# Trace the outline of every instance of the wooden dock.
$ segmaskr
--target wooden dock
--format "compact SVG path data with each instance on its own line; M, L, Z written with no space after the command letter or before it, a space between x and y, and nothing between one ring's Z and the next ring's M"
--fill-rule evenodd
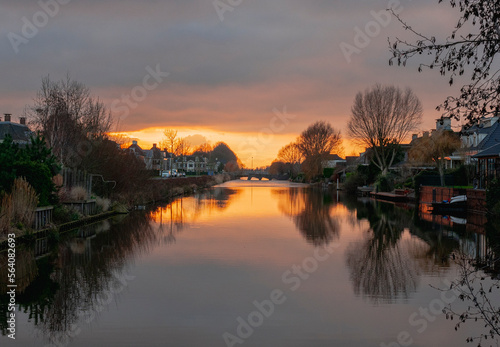
M382 200L394 202L408 202L410 198L406 195L398 194L399 193L381 192L371 192L370 194L372 198L379 199L377 200Z

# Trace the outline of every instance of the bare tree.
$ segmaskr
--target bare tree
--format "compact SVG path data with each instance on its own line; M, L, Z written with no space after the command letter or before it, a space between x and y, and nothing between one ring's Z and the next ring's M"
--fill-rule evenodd
M177 136L177 130L171 129L164 129L163 133L166 139L160 142L160 147L163 148L167 148L167 149L170 153L174 153L177 146L178 141Z
M446 157L449 156L460 148L461 144L459 136L453 132L448 130L436 130L431 135L420 138L413 145L409 152L410 160L420 163L433 163L437 168L439 172L441 180L441 185L445 186L444 177L444 172L446 164Z
M174 149L175 154L178 156L185 156L190 155L192 151L191 148L191 144L183 138L180 139L179 138Z
M38 92L33 105L26 107L26 115L31 119L31 123L44 135L49 145L61 163L66 164L72 154L78 151L78 145L84 140L92 140L103 137L109 130L112 124L112 116L100 100L91 96L89 88L67 76L65 80L55 82L46 77L42 79L42 87Z
M317 121L302 132L297 141L297 147L302 155L305 159L302 165L304 172L309 179L322 175L323 163L327 158L327 156L335 150L340 150L342 145L340 131L335 130L330 124L324 121Z
M403 91L395 86L382 86L377 84L363 93L359 92L355 98L354 104L351 109L351 116L347 126L349 135L356 140L359 144L371 149L373 153L373 162L380 169L384 175L388 173L388 169L393 163L397 153L397 147L421 121L423 111L421 103L412 90L408 88Z
M389 62L391 65L395 63L405 66L407 61L417 56L429 56L429 61L420 65L418 69L419 73L425 67L432 69L438 69L441 75L448 76L450 85L454 83L455 77L464 75L468 67L471 72L471 81L462 87L459 95L449 97L436 109L445 111L444 116L450 116L456 119L463 115L467 121L472 122L485 115L490 114L498 115L500 109L500 70L495 59L500 50L500 5L499 1L481 0L449 0L451 7L459 9L460 14L455 27L445 40L438 40L435 36L427 35L418 32L405 22L392 10L393 14L401 22L405 30L413 34L415 38L414 43L397 38L390 42L393 55Z
M289 165L291 170L290 174L296 174L302 160L302 154L298 146L297 142L291 142L280 149L277 156L277 160Z

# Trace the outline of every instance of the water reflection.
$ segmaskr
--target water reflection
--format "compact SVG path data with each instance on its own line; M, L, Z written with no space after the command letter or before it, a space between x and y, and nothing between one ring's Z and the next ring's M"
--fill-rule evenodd
M19 293L16 298L19 309L27 313L29 318L51 343L63 343L67 341L82 317L82 312L97 312L97 306L102 304L101 294L114 286L134 257L147 250L156 242L157 236L150 226L149 220L145 214L137 214L128 218L126 222L110 226L109 221L81 228L57 244L55 249L36 263L34 255L34 247L19 247L17 268L21 275L18 289ZM5 296L2 300L2 318L7 316ZM6 333L5 319L1 318L2 335Z
M281 212L285 215L291 217L295 224L306 240L316 246L326 245L339 237L339 221L333 213L335 203L329 194L323 194L322 192L311 189L296 188L286 189L287 190L279 189L273 190L273 194L278 196L278 205Z
M225 188L216 188L199 193L193 198L185 198L181 197L164 206L160 206L151 211L149 215L152 221L157 222L159 236L165 244L175 243L176 239L175 234L180 232L192 223L196 222L202 214L209 215L215 211L221 212L225 210L235 198L240 191L235 189Z
M346 262L349 269L355 293L368 298L375 303L382 301L392 302L397 298L408 298L410 294L416 290L418 284L419 270L412 258L408 247L410 243L402 241L403 233L409 222L400 214L395 213L394 206L390 205L383 207L379 204L373 204L370 200L367 204L357 204L357 217L361 220L368 220L368 224L365 228L363 240L351 244L346 251ZM422 243L420 246L426 248Z
M408 298L421 287L422 275L444 275L452 265L450 254L458 248L466 246L480 254L485 243L484 236L469 235L459 229L421 219L412 210L367 200L341 198L340 202L327 193L307 188L268 186L257 188L220 187L203 192L195 197L179 198L171 203L125 217L122 221L110 221L80 229L57 243L51 243L46 239L38 240L31 246L19 247L18 258L19 293L17 303L37 332L54 345L70 341L77 330L93 321L98 325L98 318L109 304L120 299L120 289L127 280L130 268L140 262L150 278L165 277L152 285L137 289L136 296L154 292L157 284L160 296L144 299L152 306L145 308L152 320L144 322L145 326L164 315L173 328L185 321L204 325L203 329L215 328L209 333L220 336L219 328L243 313L231 311L232 307L266 297L270 289L282 286L281 277L283 271L311 254L311 248L326 245L334 241L341 246L301 288L300 295L289 295L290 302L279 308L297 315L296 322L300 321L307 310L313 311L327 305L344 307L360 297L366 298L367 306L376 306L382 303L408 303ZM7 297L1 296L0 325L3 335L7 334ZM333 291L345 302L338 303L334 297L324 305L316 300ZM6 254L0 253L0 281L6 278ZM158 300L169 304L173 314L156 307ZM220 297L221 291L230 292L230 304ZM134 309L123 304L116 316ZM318 327L311 324L303 329L313 331ZM326 310L319 315L332 320ZM347 322L350 318L348 314L340 314ZM304 311L293 311L295 307L304 307ZM341 284L338 280L339 274L344 274ZM139 299L134 296L128 304ZM179 314L184 320L177 321Z

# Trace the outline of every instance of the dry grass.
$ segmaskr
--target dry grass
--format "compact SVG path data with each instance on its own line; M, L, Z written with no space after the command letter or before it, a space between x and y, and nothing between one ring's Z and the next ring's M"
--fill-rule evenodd
M10 232L11 227L11 223L13 219L13 211L12 198L10 194L5 194L7 195L4 195L1 201L0 208L0 234L6 234Z
M0 207L0 233L8 233L13 231L12 225L20 224L26 228L31 228L35 216L35 212L38 202L38 197L36 192L26 180L22 178L16 178L14 182L11 193L4 196Z
M71 189L70 196L72 200L77 201L85 200L88 198L87 191L84 187L76 186Z
M103 212L104 212L108 211L111 205L111 201L108 199L104 198L96 197L96 203L99 209Z
M14 218L14 222L18 223L18 222L22 223L25 227L31 227L33 223L35 214L35 210L37 206L38 202L38 197L35 190L31 186L27 181L22 178L19 178L14 181L12 192L11 191Z
M63 177L60 173L52 178L52 180L56 187L59 188L63 186Z

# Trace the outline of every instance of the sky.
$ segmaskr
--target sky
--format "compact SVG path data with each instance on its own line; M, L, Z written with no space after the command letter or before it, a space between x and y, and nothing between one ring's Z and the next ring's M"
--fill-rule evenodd
M457 21L459 13L446 2L439 4L437 0L272 0L163 0L66 0L14 1L0 0L0 113L11 113L15 122L40 88L42 78L47 76L56 81L68 75L84 84L111 110L116 120L112 131L136 139L145 149L161 141L163 128L177 129L179 136L191 136L194 146L205 140L213 144L225 141L248 167L269 165L281 147L294 140L309 125L318 120L328 121L343 134L346 156L363 150L354 146L347 136L346 125L355 95L378 83L412 88L424 106L423 120L416 132L432 129L440 114L434 108L448 96L457 92L458 86L449 87L447 79L435 71L417 72L419 61L415 60L405 67L389 66L390 53L388 39L411 37L394 17L389 16L386 9L392 7L417 30L444 39Z

